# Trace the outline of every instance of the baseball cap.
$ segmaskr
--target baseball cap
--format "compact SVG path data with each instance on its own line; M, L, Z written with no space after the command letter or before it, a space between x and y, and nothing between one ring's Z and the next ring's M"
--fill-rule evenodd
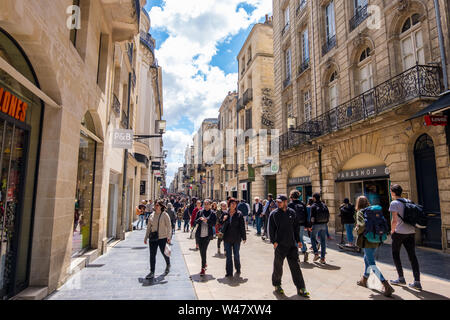
M287 195L278 195L276 199L276 201L281 201L279 202L286 201L289 199L285 196Z

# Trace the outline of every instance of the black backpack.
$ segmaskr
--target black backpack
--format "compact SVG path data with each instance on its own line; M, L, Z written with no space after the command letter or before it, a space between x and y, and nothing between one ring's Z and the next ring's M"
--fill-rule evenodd
M420 229L425 229L427 226L427 221L428 223L427 217L423 210L423 206L415 204L412 201L403 199L398 199L396 200L404 204L405 208L404 209L403 218L399 215L398 215L403 221L403 222L413 226Z
M305 205L301 202L297 203L291 203L289 207L295 211L296 213L296 217L300 225L306 225L307 221L307 214Z
M321 224L328 223L329 221L330 214L327 206L323 203L316 203L316 214L314 223L317 224Z

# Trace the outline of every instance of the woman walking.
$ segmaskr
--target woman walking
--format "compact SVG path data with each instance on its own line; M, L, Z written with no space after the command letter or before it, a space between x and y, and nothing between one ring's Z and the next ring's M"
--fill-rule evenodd
M217 240L218 255L221 255L221 244L223 241L223 234L221 230L223 221L222 220L223 215L228 213L227 212L227 203L224 201L220 203L220 208L216 213L217 220L215 228L216 228Z
M173 204L169 202L168 204L168 208L167 212L169 215L171 222L172 230L172 234L174 234L175 230L175 225L177 217L176 216L175 210Z
M165 255L165 250L166 244L171 244L172 232L171 221L165 207L164 202L160 200L161 201L156 202L154 208L155 212L149 216L149 223L145 237L144 242L146 245L149 241L150 255L150 274L146 275L146 279L153 279L155 271L157 249L159 248L166 262L166 267L165 274L168 274L170 270L170 258Z
M364 250L364 255L365 269L363 277L357 283L357 285L367 288L367 283L370 273L371 268L382 283L384 287L384 296L390 297L394 291L394 290L386 280L378 268L375 263L375 257L374 257L376 249L380 246L380 243L374 243L367 241L364 235L365 227L365 223L364 214L362 210L370 206L368 199L364 196L360 196L357 200L356 207L356 221L357 241L357 246Z
M178 230L181 230L181 228L183 217L183 211L181 206L178 210L177 215L177 220Z
M237 210L237 199L231 198L228 203L229 211L222 216L223 226L222 228L224 245L226 254L226 273L225 277L233 277L233 254L234 256L234 266L238 274L241 274L240 253L240 249L241 241L246 242L246 227L243 214Z
M201 270L200 275L204 277L207 266L207 250L209 243L213 237L213 229L216 223L216 216L213 212L211 208L211 202L208 198L204 202L204 209L198 212L197 217L195 221L195 225L197 226L196 235L196 242L198 243L198 247L200 251L201 259Z

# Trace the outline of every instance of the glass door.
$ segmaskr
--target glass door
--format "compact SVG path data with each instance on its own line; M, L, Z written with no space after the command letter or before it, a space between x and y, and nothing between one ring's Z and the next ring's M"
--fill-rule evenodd
M348 185L350 185L350 202L353 202L351 203L356 204L357 198L360 196L364 195L363 192L363 186L361 181L357 182L352 182Z
M12 288L13 283L16 253L14 246L14 237L16 237L17 223L19 219L19 212L22 200L22 181L24 176L26 155L25 148L27 142L28 132L17 127L5 121L0 120L0 201L0 296L5 296Z

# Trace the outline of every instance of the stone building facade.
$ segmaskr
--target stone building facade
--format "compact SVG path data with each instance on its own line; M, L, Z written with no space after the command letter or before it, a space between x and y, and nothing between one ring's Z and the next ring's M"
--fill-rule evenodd
M260 148L265 148L268 153L268 146L259 142L262 129L268 130L269 135L274 124L274 118L272 101L274 77L273 60L273 28L271 18L267 17L265 23L255 24L240 51L237 57L239 68L239 78L238 87L239 97L237 105L237 129L241 131L236 133L238 137L237 142L237 162L239 170L238 183L238 199L244 199L251 204L255 196L266 197L266 176L262 175L262 170L265 165L264 160L260 156L265 154L261 152Z
M445 250L449 249L450 204L449 137L444 126L425 126L423 117L410 119L418 112L437 100L444 90L435 13L433 1L351 1L335 0L311 1L275 0L273 4L276 126L282 133L280 140L281 171L277 178L277 193L286 193L294 189L301 190L305 201L315 192L320 191L332 214L330 227L341 231L340 221L336 217L336 211L345 197L354 203L358 195L366 195L373 204L381 204L387 216L390 198L389 185L402 184L405 197L423 205L429 214L429 225L425 232L417 232L417 242L424 246ZM449 5L447 1L440 1L444 35L449 33ZM444 42L446 53L450 53L449 37ZM291 126L296 132L288 131Z
M141 175L146 175L145 166L136 155L141 153L147 156L152 147L136 145L127 158L128 176L123 178L124 152L111 147L111 132L117 128L144 129L139 122L143 114L153 114L157 104L162 117L162 105L155 102L161 98L161 71L149 70L149 66L154 65L154 52L150 52L145 63L145 48L140 47L140 30L147 34L150 26L149 16L142 10L147 0L111 1L67 0L57 1L5 0L0 2L0 88L2 105L21 105L16 118L11 108L8 114L1 113L1 133L10 146L2 145L1 153L11 158L8 168L2 162L2 183L1 237L9 241L1 243L0 294L2 298L15 298L34 299L44 297L55 290L67 280L69 276L106 251L109 239L122 238L135 218L134 205L138 200ZM75 4L79 5L80 28L69 28L68 22L77 22ZM154 88L155 78L159 78L159 90ZM141 100L142 90L151 95ZM11 145L16 151L11 156Z

